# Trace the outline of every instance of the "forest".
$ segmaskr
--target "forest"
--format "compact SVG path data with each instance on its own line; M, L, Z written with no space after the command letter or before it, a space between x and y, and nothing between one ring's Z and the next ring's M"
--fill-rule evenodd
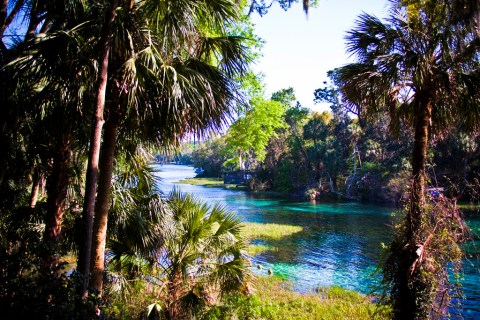
M293 88L286 88L266 97L262 77L250 68L261 53L262 43L251 21L251 14L266 15L273 4L289 11L297 0L129 0L3 0L0 6L0 304L3 319L282 319L321 319L446 319L461 294L460 281L466 246L473 236L457 203L478 201L480 156L480 2L465 0L388 0L389 14L384 20L365 13L359 16L346 36L346 49L356 60L327 73L330 80L314 91L315 102L329 105L330 111L313 112L298 103ZM379 263L382 291L376 296L365 296L339 288L318 288L317 294L303 295L285 291L280 279L256 277L249 252L249 241L269 226L246 226L234 212L220 204L212 205L177 189L159 193L159 179L154 167L155 154L183 154L192 147L191 159L200 176L221 177L225 172L245 171L252 175L245 186L252 191L276 190L292 196L320 201L364 201L390 203L399 206L397 225ZM300 2L306 15L319 2L305 0ZM194 146L185 143L195 137Z
M404 123L395 135L390 131L388 113L382 111L371 121L363 120L342 104L337 81L338 69L329 72L332 82L314 91L316 102L329 102L331 111L315 112L300 105L295 99L294 89L290 88L275 92L269 102L279 102L277 114L269 105L259 106L255 105L245 116L238 119L226 133L201 142L186 144L174 160L193 165L201 177L221 178L225 172L245 170L253 173L254 177L246 182L246 187L253 191L275 191L286 193L290 197L325 200L344 200L396 204L400 203L409 186L411 167L410 160L413 137ZM478 132L466 133L454 128L433 140L428 150L427 171L431 178L429 189L443 189L442 193L463 201L472 201L472 189L478 179L480 152ZM262 108L268 109L270 113L262 112ZM266 136L262 142L260 132Z

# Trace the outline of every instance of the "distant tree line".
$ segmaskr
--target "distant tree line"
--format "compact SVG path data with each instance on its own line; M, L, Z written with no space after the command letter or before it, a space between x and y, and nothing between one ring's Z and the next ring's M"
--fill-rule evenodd
M242 160L242 167L256 172L255 179L248 184L252 190L273 190L287 192L295 196L313 198L323 197L381 202L397 203L409 186L409 174L411 170L410 154L412 137L405 128L401 131L403 136L390 136L388 114L376 115L375 121L368 121L350 112L341 101L341 96L337 82L338 70L329 71L330 82L314 91L315 103L328 103L331 111L315 112L303 107L295 102L294 91L291 87L272 94L271 101L279 102L282 107L281 115L278 119L278 126L268 137L268 143L264 144L259 158L253 146ZM480 136L478 132L467 134L454 130L436 139L429 150L428 171L434 179L429 184L433 187L443 187L447 189L449 185L464 185L478 178L480 167ZM240 169L237 147L240 143L252 145L248 140L247 134L257 137L252 126L243 126L241 131L232 128L224 135L215 137L200 143L192 153L192 160L200 175L220 178L224 172ZM252 112L248 115L261 127L262 119ZM253 106L252 111L259 107Z

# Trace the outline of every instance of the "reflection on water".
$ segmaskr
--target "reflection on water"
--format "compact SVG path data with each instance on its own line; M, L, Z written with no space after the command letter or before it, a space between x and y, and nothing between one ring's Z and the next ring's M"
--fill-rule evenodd
M264 243L278 249L264 252L254 257L254 265L260 263L265 267L257 272L264 273L270 268L277 274L293 281L294 289L302 292L313 291L316 287L336 285L366 293L371 292L380 278L379 274L374 275L381 249L381 242L387 243L391 237L392 213L393 209L383 207L360 204L352 202L348 203L315 204L306 202L294 202L272 196L257 195L246 192L190 185L176 185L178 180L195 176L193 168L184 166L165 165L158 167L162 181L157 188L167 194L174 186L180 187L183 192L188 192L210 203L221 202L238 215L244 222L272 223L302 226L304 230L281 240L271 240ZM480 319L480 297L477 289L480 279L478 271L479 265L478 260L466 265L465 279L463 283L466 299L463 303L465 308L462 316L466 319Z

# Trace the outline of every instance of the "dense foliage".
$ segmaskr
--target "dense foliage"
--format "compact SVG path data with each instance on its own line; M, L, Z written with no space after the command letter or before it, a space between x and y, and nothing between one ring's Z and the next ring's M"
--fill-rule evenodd
M315 91L315 102L330 104L331 112L314 113L296 103L293 88L281 90L266 98L259 78L248 71L250 62L258 55L259 42L248 17L253 11L264 15L274 2L286 9L296 0L256 1L210 0L74 1L4 0L0 6L0 239L0 309L4 318L73 319L139 317L182 319L201 314L214 319L219 312L232 313L232 304L247 304L240 312L275 313L254 298L226 295L232 291L251 292L239 222L221 206L209 207L200 201L176 192L166 197L156 192L155 177L149 165L153 158L148 150L161 150L171 154L185 138L197 137L204 142L192 145L192 158L201 175L218 177L226 171L249 170L248 187L253 190L278 190L303 197L396 202L407 197L395 237L383 261L385 300L392 305L395 318L432 318L444 316L452 292L446 267L458 273L462 256L460 245L468 233L456 205L466 186L477 185L480 167L479 100L480 86L478 1L390 0L391 13L386 22L363 13L347 37L347 48L357 61L329 73L331 81ZM371 316L370 304L355 296L362 316ZM67 255L78 263L72 272L64 270ZM443 194L429 193L429 187L442 187ZM305 12L316 1L302 1ZM224 306L211 307L227 296ZM226 129L225 135L209 135Z
M159 223L168 216L165 201L157 194L148 164L152 159L148 150L155 148L172 152L184 137L219 130L242 101L239 82L254 57L257 39L253 36L250 21L242 12L245 5L227 0L181 1L26 1L2 1L0 15L1 45L0 68L1 93L0 128L1 163L0 176L2 244L2 306L11 311L19 307L25 316L36 312L40 318L47 318L48 308L57 308L59 318L65 308L70 311L63 316L85 318L102 312L107 296L105 275L109 268L108 255L121 238L130 250L141 252L138 258L148 261L153 247L165 244L167 225ZM65 253L77 256L76 277L68 277L60 270ZM130 239L121 233L135 225L138 238ZM233 275L222 275L225 282ZM236 280L242 270L237 266ZM91 295L102 299L89 301ZM15 230L26 230L17 235Z
M332 82L315 91L316 101L330 104L331 112L315 113L295 103L293 88L282 90L272 95L272 100L282 103L284 107L283 125L275 130L275 135L271 135L268 144L264 146L265 159L257 158L253 152L243 165L256 174L250 185L254 190L263 189L287 192L295 196L313 198L323 197L355 199L374 202L398 203L409 186L410 159L411 141L412 137L404 124L402 135L390 135L388 114L377 114L374 122L350 116L342 101L337 80L338 70L329 73ZM480 150L478 146L480 136L476 131L467 135L458 130L453 130L435 139L429 149L427 170L433 178L430 186L447 188L451 185L465 186L478 176L480 168ZM238 159L231 145L225 142L228 135L215 137L199 144L192 154L193 164L203 175L213 177L222 177L223 173L239 168ZM254 130L245 125L235 144L243 143L241 137L245 135L253 135ZM456 197L458 192L452 190Z

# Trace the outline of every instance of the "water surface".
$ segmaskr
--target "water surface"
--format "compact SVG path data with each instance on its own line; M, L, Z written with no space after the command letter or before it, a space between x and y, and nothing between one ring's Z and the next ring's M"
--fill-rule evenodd
M277 249L266 251L254 257L252 262L263 265L262 270L256 272L265 273L270 267L275 274L283 276L294 283L294 289L303 292L313 291L319 286L329 286L336 285L368 294L373 290L380 279L380 274L374 274L381 251L381 243L387 243L391 239L393 218L392 217L393 208L361 204L353 202L343 203L323 203L295 202L271 195L267 196L241 191L182 184L174 184L179 180L196 176L192 168L186 166L165 165L157 167L162 171L158 175L163 179L158 189L167 193L175 186L180 188L184 192L188 192L210 203L220 202L233 211L245 222L272 223L301 226L304 230L279 241L255 242L259 244L269 245ZM465 277L463 283L465 294L463 315L463 319L480 319L480 296L478 289L480 278L478 270L480 264L476 260L467 263ZM469 222L478 226L478 217L470 217Z

